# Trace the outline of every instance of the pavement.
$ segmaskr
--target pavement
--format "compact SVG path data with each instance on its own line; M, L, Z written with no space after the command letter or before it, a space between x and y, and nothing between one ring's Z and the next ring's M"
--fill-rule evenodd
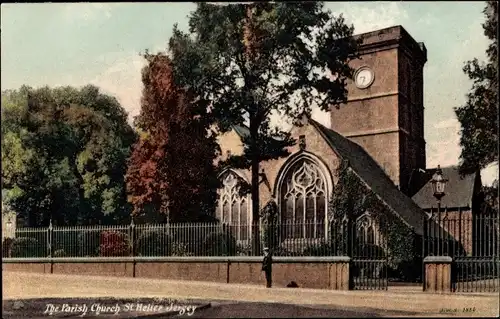
M313 310L332 310L334 315L324 315L328 317L334 316L347 317L403 316L446 317L454 316L475 317L499 317L499 293L475 293L433 294L419 291L412 287L383 291L342 291L296 288L269 288L253 285L137 278L108 277L29 273L19 272L3 272L3 300L50 298L101 298L105 297L122 298L173 298L177 300L188 300L199 304L210 303L211 307L196 313L192 316L201 318L220 317L240 317L244 314L253 317L276 317L276 314L283 314L295 317L301 317L301 310L308 318L308 312L297 308L313 309L309 317L323 316Z

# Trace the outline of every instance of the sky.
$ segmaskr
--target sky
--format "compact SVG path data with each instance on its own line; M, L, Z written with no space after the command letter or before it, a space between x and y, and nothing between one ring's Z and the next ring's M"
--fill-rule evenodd
M131 118L139 113L142 86L139 74L145 62L139 54L147 49L154 52L165 49L175 23L182 30L187 31L189 13L195 9L195 3L42 3L36 4L13 3L1 5L1 89L15 89L24 84L36 87L48 85L52 87L64 85L79 86L91 83L100 87L104 92L116 96ZM347 23L354 25L355 33L362 33L401 24L416 41L426 43L428 61L424 69L424 128L426 143L427 167L457 165L460 156L459 135L460 126L452 108L463 105L472 83L462 71L464 62L475 57L485 61L485 50L488 44L482 28L484 2L378 2L326 2L325 6L336 15L343 14ZM489 184L498 176L498 163L482 171L483 184ZM312 117L329 127L330 122L328 114L315 110Z

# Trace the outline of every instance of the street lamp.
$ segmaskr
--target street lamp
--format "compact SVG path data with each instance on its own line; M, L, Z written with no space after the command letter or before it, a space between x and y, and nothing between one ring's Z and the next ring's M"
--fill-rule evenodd
M431 181L433 189L433 194L436 199L437 199L438 203L438 211L440 208L442 196L443 198L445 195L445 191L446 183L449 181L443 177L442 171L440 167L440 165L438 165L437 169L433 176Z
M438 256L441 252L441 245L442 245L441 241L443 237L441 223L442 225L441 214L441 200L445 195L445 190L446 184L448 180L444 178L440 165L438 165L436 171L433 176L431 182L433 189L433 194L437 201L438 211L437 213L439 237L438 242Z

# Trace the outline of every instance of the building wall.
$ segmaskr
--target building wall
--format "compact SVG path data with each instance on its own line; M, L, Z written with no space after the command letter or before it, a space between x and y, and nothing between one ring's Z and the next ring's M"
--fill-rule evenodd
M323 138L312 125L305 123L304 125L294 127L291 132L293 138L298 139L302 134L305 137L306 145L305 151L320 159L323 164L327 167L327 174L331 176L331 182L334 186L338 180L337 170L339 165L339 159L337 155ZM279 177L280 171L289 159L301 152L300 147L297 142L296 145L288 148L290 155L276 160L267 161L260 164L260 171L264 171L267 183L260 183L260 210L266 205L268 201L277 195L273 193L277 188L276 183ZM226 159L228 150L234 155L242 155L243 149L240 138L233 130L219 137L219 141L222 150L221 159ZM239 175L245 178L247 182L251 182L251 170L236 170ZM330 188L329 192L333 191Z
M2 242L4 238L14 238L15 236L15 231L17 226L16 221L16 216L15 212L7 211L6 212L2 211ZM9 227L9 223L10 221L10 225Z
M473 220L473 214L471 209L463 209L454 208L450 209L443 209L440 218L440 224L444 230L446 230L457 242L461 244L467 255L472 255L475 240L474 238L474 234L479 231L479 227L475 227ZM433 213L437 214L434 208ZM435 220L439 220L437 216ZM430 209L425 211L430 212ZM433 236L432 232L430 235Z
M423 66L426 60L425 54L414 40L400 27L394 27L361 35L363 40L360 50L360 59L353 60L350 64L354 71L364 66L371 68L374 73L374 82L368 88L362 89L357 88L354 81L348 81L348 102L337 108L331 107L331 123L332 129L349 138L363 147L385 171L392 181L406 194L410 174L414 168L425 168L425 144L423 132Z

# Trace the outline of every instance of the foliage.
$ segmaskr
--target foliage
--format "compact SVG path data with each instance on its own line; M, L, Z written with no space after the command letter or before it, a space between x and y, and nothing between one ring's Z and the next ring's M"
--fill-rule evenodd
M460 144L462 148L460 168L461 173L471 173L498 160L498 55L498 36L497 32L498 18L498 1L487 1L484 11L486 20L483 26L485 36L489 39L490 43L486 51L487 62L480 63L477 57L465 64L463 71L473 82L471 90L468 94L466 104L454 109L461 126L461 135Z
M99 255L100 239L100 231L94 230L90 230L86 231L83 231L78 234L78 256L83 257L94 257Z
M196 255L192 253L188 247L189 245L186 243L179 242L175 241L177 242L173 242L172 249L172 256L191 256Z
M101 93L95 86L86 86L80 89L69 87L50 88L46 87L35 89L23 85L19 90L10 90L2 92L2 170L3 188L7 190L5 200L18 215L26 221L30 227L47 225L51 217L56 225L69 225L101 222L108 223L121 221L129 212L124 190L124 173L130 145L135 141L135 134L127 121L127 115L116 99Z
M275 201L271 199L262 210L261 213L262 223L263 227L262 232L262 241L264 247L268 247L271 251L275 248L280 244L279 238L278 215L278 207Z
M227 230L213 232L207 235L203 242L203 252L205 256L232 256L236 255L237 249L236 241L233 235Z
M218 185L217 172L213 164L218 150L214 135L209 131L210 123L206 118L207 104L195 103L190 93L174 83L172 75L172 63L166 55L160 53L155 55L147 53L143 56L148 61L142 72L143 91L140 114L134 122L142 131L146 132L133 148L126 177L129 200L134 207L134 217L146 217L161 222L168 218L173 222L194 222L204 215L214 212Z
M151 230L145 232L141 234L137 240L136 247L136 254L139 256L170 256L172 253L172 237L164 230Z
M34 258L39 257L46 257L46 246L40 245L39 241L35 238L31 237L18 237L13 240L12 244L11 257L15 258L24 257L30 257Z
M126 234L122 232L118 231L102 231L100 238L99 255L103 257L112 257L129 256L130 252L130 246L128 238Z
M11 257L12 246L15 239L7 237L3 239L2 246L2 257L5 258Z
M54 251L53 256L54 257L66 257L67 255L64 249L58 249Z
M241 256L251 256L252 249L250 244L237 244L236 255Z
M379 225L379 229L381 236L385 238L386 247L379 247L385 250L385 254L389 257L389 263L393 267L402 262L415 258L416 248L414 244L415 235L413 231L380 200L360 179L351 169L347 161L343 161L338 170L339 180L333 194L332 199L329 204L329 219L333 226L330 230L332 240L338 243L337 246L340 251L334 252L338 254L347 253L348 255L353 253L352 248L358 242L352 242L356 237L355 230L355 220L368 210L375 222ZM346 225L346 228L342 228L341 225Z
M492 216L498 216L499 208L499 196L498 179L490 186L483 186L481 190L482 195L481 206L482 204L481 210L484 212L488 212Z
M350 222L364 213L366 209L365 203L367 196L366 186L362 184L358 177L350 172L348 162L342 161L338 170L339 181L335 188L330 201L328 209L328 216L331 226L329 228L331 243L335 247L337 255L346 255L350 253L348 245L350 238L353 238L351 232L354 228Z
M313 244L308 246L302 253L303 256L331 256L335 255L334 253L333 246L329 243L322 243L318 244Z
M231 156L221 165L229 165L238 168L252 168L251 189L253 205L253 220L258 220L259 210L259 162L288 155L287 148L295 143L290 134L272 125L271 116L276 114L295 119L304 113L311 113L311 106L315 104L325 110L346 100L345 80L353 75L348 63L355 55L357 44L352 38L353 27L346 26L342 17L333 17L329 11L325 11L322 2L291 3L287 2L260 2L221 6L198 2L197 8L189 18L190 34L186 34L175 28L169 46L173 59L175 78L179 85L188 87L201 104L209 104L214 119L221 132L229 131L233 125L241 125L248 121L250 135L242 139L245 152L240 156ZM259 240L258 228L253 228L253 239ZM260 248L260 244L254 242L253 247Z
M78 236L80 232L70 231L61 231L51 230L52 246L52 255L55 256L55 251L59 250L63 250L65 253L65 255L72 256L78 256L79 250L78 252L79 246L79 240Z

